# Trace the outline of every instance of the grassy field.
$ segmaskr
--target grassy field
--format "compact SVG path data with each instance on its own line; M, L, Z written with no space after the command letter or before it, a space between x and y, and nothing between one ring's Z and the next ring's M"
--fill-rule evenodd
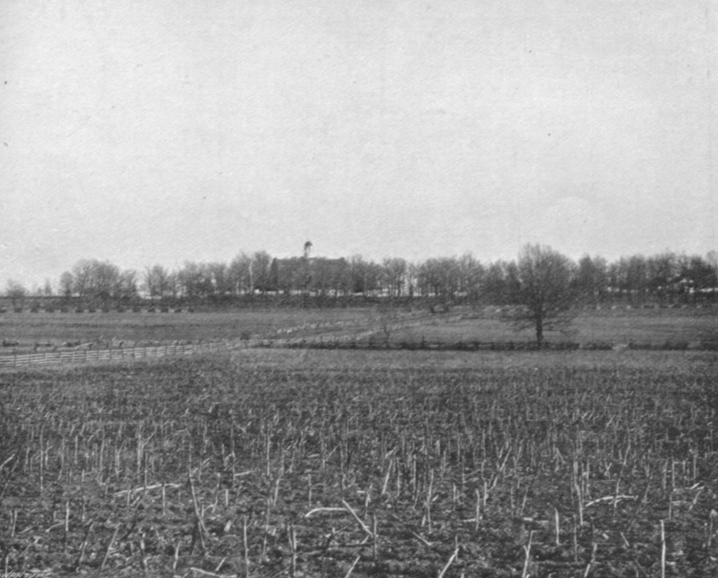
M424 311L399 311L388 313L369 308L359 309L232 311L209 313L205 312L135 313L8 313L0 316L0 338L29 347L36 343L61 344L68 341L97 343L121 340L141 343L207 339L238 339L244 336L262 338L279 336L279 331L294 328L290 336L342 333L374 328L382 335L381 328L389 324L422 318L422 326L391 330L390 339L396 341L419 341L423 338L432 341L484 341L533 340L532 331L516 332L510 326L487 312L457 309L449 315L432 315ZM652 343L705 341L718 341L718 313L712 309L681 309L677 310L631 310L584 312L575 318L568 335L548 332L546 338L553 341L604 342L626 343L630 341ZM460 321L451 321L457 314L469 317Z
M51 569L57 573L97 576L335 576L436 577L713 576L718 574L718 468L715 425L718 406L718 359L713 352L490 352L247 350L230 354L127 365L5 373L0 384L0 554L5 572Z
M643 343L686 342L701 341L718 342L718 313L713 309L693 310L624 310L581 313L574 318L566 333L548 332L545 338L550 341L562 341L569 340L581 343L608 342L624 343L633 342ZM485 315L472 319L466 319L456 322L444 323L438 315L434 322L422 326L391 331L390 338L396 341L419 341L423 338L429 341L444 341L448 342L530 340L534 337L531 330L516 332L511 325L500 320L497 316Z
M363 324L370 314L366 310L330 309L326 310L286 310L256 311L249 310L220 312L142 313L125 312L65 313L8 313L0 316L0 338L17 341L23 344L49 341L57 344L66 341L96 342L114 339L139 342L210 339L239 339L244 333L254 337L276 337L277 330L311 324L327 324L320 330L327 332L340 329L339 324ZM304 333L312 333L309 328Z

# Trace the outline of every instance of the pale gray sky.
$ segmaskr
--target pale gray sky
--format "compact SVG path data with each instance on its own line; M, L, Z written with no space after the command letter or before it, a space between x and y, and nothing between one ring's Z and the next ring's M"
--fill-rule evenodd
M264 249L277 256L297 255L308 238L319 255L422 258L471 252L479 259L514 258L523 242L542 242L577 258L586 252L607 257L670 250L703 253L718 248L716 131L718 11L713 0L447 0L435 1L350 0L0 0L0 284L11 277L29 283L56 278L80 258L108 259L127 269L159 262L171 268L186 260L228 261L239 252Z

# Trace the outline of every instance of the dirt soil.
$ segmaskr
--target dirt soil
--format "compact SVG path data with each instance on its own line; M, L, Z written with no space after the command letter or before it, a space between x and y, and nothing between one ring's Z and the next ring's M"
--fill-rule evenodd
M59 371L14 372L3 376L0 388L0 551L5 572L51 571L53 575L124 576L239 576L533 577L706 576L718 575L718 464L714 436L716 357L708 353L617 356L605 353L500 355L346 352L248 352L239 355Z

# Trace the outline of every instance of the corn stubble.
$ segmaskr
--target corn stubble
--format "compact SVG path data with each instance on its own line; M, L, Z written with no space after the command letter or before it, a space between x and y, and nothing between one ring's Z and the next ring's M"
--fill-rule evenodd
M555 363L532 366L532 356L473 361L458 368L451 353L424 363L420 354L398 354L391 366L373 366L371 353L361 353L356 363L331 364L229 363L222 357L55 372L31 372L6 375L0 388L0 555L5 573L41 570L99 575L200 576L442 576L718 576L715 414L716 360L698 356L695 363L624 364L597 356L555 355Z

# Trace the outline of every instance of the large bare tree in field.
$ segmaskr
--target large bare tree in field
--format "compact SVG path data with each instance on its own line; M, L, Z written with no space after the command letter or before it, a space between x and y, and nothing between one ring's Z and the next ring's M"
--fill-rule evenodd
M517 329L534 329L538 348L542 346L545 332L551 330L564 330L572 318L571 309L574 299L573 279L575 266L567 257L547 246L527 244L520 252L517 264L518 285L518 309L509 317Z

